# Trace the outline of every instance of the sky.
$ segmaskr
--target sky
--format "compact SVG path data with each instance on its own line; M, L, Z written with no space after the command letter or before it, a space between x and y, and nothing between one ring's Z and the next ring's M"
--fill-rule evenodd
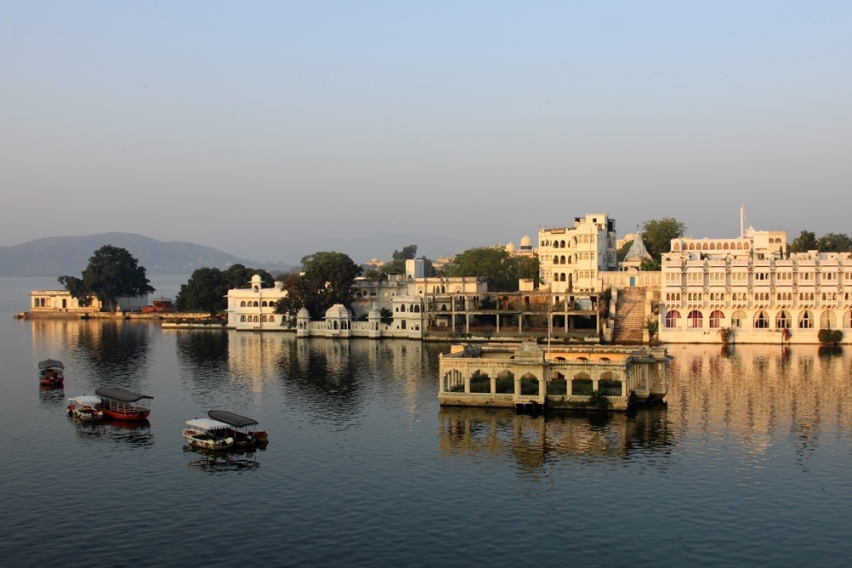
M263 262L293 262L320 249L348 252L358 263L416 242L431 257L536 235L538 227L571 225L574 217L604 212L615 218L620 236L651 218L674 217L686 224L688 236L738 236L740 203L756 229L852 233L848 219L852 196L852 3L846 2L463 2L5 2L0 3L0 247L40 238L125 230L162 240L190 241Z

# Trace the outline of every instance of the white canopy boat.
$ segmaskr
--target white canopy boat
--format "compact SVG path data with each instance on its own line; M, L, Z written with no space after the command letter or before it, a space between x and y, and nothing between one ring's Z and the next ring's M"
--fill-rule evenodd
M194 419L186 422L187 427L183 432L183 436L188 440L190 445L203 449L214 450L225 450L231 448L234 444L234 438L230 436L231 426L225 423L210 419Z
M82 421L96 421L103 419L103 413L100 409L101 398L97 396L83 395L73 398L69 398L68 413Z
M258 426L258 422L254 419L236 414L232 412L221 410L209 410L208 415L210 418L227 424L233 428L230 433L235 439L235 445L239 447L251 446L257 443L265 444L268 440L267 432L255 429L250 431L250 428Z

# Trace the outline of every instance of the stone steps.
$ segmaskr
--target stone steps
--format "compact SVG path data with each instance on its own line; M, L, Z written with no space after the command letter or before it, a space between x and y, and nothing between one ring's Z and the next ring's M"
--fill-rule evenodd
M628 288L619 290L614 325L613 342L619 344L641 344L643 340L643 333L645 322L645 288Z

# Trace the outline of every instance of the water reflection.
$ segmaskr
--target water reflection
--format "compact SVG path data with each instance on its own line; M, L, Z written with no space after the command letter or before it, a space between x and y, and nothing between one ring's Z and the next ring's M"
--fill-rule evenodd
M675 442L667 421L667 410L662 407L643 409L634 413L581 413L551 416L534 416L518 415L510 411L479 408L443 407L439 413L439 436L442 453L449 456L466 457L476 456L491 459L511 459L523 473L538 474L548 461L568 460L589 463L600 461L623 460L641 456L668 457ZM664 459L655 465L664 471L666 463Z
M107 377L111 385L136 390L140 388L139 379L146 373L151 345L151 324L144 322L134 322L122 320L60 320L34 319L31 323L35 353L68 353L77 364L77 377L66 374L66 379L84 378L88 380L91 390L103 384L103 379Z
M77 438L87 443L106 442L114 444L117 448L122 449L151 448L154 443L154 437L151 431L150 423L146 420L139 422L126 422L106 419L101 421L91 422L82 421L69 416L69 421L74 424Z
M51 408L62 407L65 403L65 394L63 385L39 385L39 401L43 406Z
M188 467L209 473L226 473L252 471L258 469L260 465L255 456L255 451L211 451L187 445L182 448L189 458Z
M847 429L852 418L852 398L849 387L852 365L844 350L811 346L729 346L720 352L700 346L674 346L670 352L675 358L670 367L670 411L684 428L696 429L705 435L735 440L739 444L743 457L751 457L764 454L771 445L785 441L793 446L803 469L820 446L820 439L827 426Z

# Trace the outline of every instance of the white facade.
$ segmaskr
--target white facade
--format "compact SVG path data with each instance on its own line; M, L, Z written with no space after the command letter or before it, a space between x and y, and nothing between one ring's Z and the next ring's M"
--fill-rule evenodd
M228 327L240 330L282 330L281 323L282 316L274 313L279 300L286 297L286 291L281 289L282 283L276 282L274 288L263 288L260 275L253 275L250 288L229 290L227 297Z
M574 291L593 292L600 290L599 272L617 269L615 220L610 218L605 214L588 214L584 217L575 218L574 227L544 228L539 230L539 241L540 281L542 287L548 288L555 293L566 293Z
M663 342L720 343L720 329L732 329L732 341L740 343L817 343L820 329L843 330L843 343L852 343L852 253L793 253L786 259L777 249L786 247L786 234L782 232L750 232L740 239L677 239L672 241L673 252L663 255L659 336Z
M79 305L79 301L66 290L33 290L30 294L30 307L33 312L85 312L100 311L103 307L101 303L97 298L93 298L90 306L83 307ZM142 307L149 306L148 293L140 296L130 297L120 297L116 299L117 309L121 311L140 311Z

